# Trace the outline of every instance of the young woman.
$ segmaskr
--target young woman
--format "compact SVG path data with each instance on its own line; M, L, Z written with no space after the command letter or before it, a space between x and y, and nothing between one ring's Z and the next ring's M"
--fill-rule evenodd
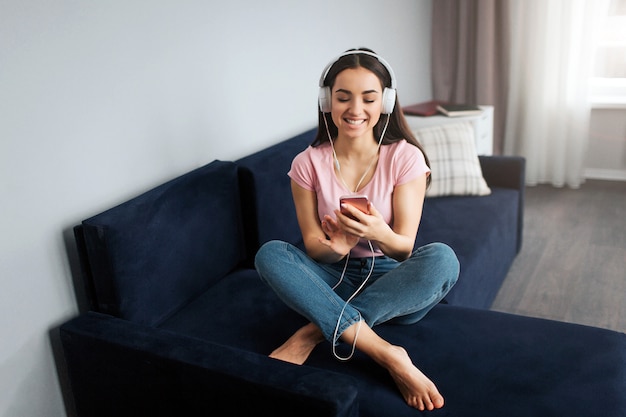
M337 354L335 347L341 341L366 354L390 373L407 404L422 411L443 407L445 401L434 384L414 364L404 348L389 343L377 335L373 328L383 322L410 324L418 321L447 294L458 278L459 264L455 254L447 245L436 243L413 250L430 173L427 157L408 127L397 102L394 73L386 61L368 48L346 51L327 65L320 80L319 129L314 143L294 158L289 174L299 225L303 236L306 253L285 242L271 241L262 246L256 257L256 266L262 278L288 306L311 321L273 352L270 357L302 365L317 344L325 340L330 341L337 359L348 360ZM340 197L366 194L368 202L362 211L353 204L340 203Z

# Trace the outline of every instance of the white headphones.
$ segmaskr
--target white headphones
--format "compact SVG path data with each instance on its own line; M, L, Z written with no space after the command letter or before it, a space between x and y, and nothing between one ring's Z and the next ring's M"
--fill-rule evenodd
M391 114L394 108L396 99L396 82L394 73L391 67L383 58L376 54L365 50L350 50L338 56L329 63L324 70L321 77L320 76L318 99L321 112L328 113L331 111L331 94L330 87L324 85L326 77L331 68L341 57L349 55L360 54L371 56L376 58L387 70L391 79L391 88L385 87L383 91L382 100L382 114Z

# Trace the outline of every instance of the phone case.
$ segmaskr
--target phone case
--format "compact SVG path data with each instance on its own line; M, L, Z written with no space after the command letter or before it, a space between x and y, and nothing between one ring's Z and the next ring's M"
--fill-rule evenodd
M364 195L348 195L340 197L340 207L344 204L349 204L357 208L364 213L369 214L368 205L368 197ZM348 212L341 208L343 214L353 218Z

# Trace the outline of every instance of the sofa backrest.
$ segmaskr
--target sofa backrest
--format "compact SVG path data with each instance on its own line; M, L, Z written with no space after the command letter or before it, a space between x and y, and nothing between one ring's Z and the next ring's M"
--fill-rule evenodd
M291 191L290 180L287 174L291 166L291 162L296 155L308 147L314 140L316 129L312 129L294 137L245 157L235 162L239 166L240 184L242 194L243 216L247 244L248 262L252 264L255 253L262 244L270 240L279 239L303 248L302 238L298 224Z
M98 311L146 325L157 325L238 266L245 257L237 169L235 163L216 160L157 187L116 207L83 221L81 239L76 239L79 246L83 243L83 268L89 268L86 274L92 281L87 285L93 288L92 302Z

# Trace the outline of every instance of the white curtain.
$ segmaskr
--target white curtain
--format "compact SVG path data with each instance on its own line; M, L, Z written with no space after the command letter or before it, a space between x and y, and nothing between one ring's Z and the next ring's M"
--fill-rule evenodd
M511 42L509 87L504 146L504 153L526 156L526 184L531 185L546 183L559 187L566 186L577 188L584 182L583 171L589 133L590 105L588 99L588 81L591 75L595 46L595 32L608 7L608 0L526 0L510 2Z

